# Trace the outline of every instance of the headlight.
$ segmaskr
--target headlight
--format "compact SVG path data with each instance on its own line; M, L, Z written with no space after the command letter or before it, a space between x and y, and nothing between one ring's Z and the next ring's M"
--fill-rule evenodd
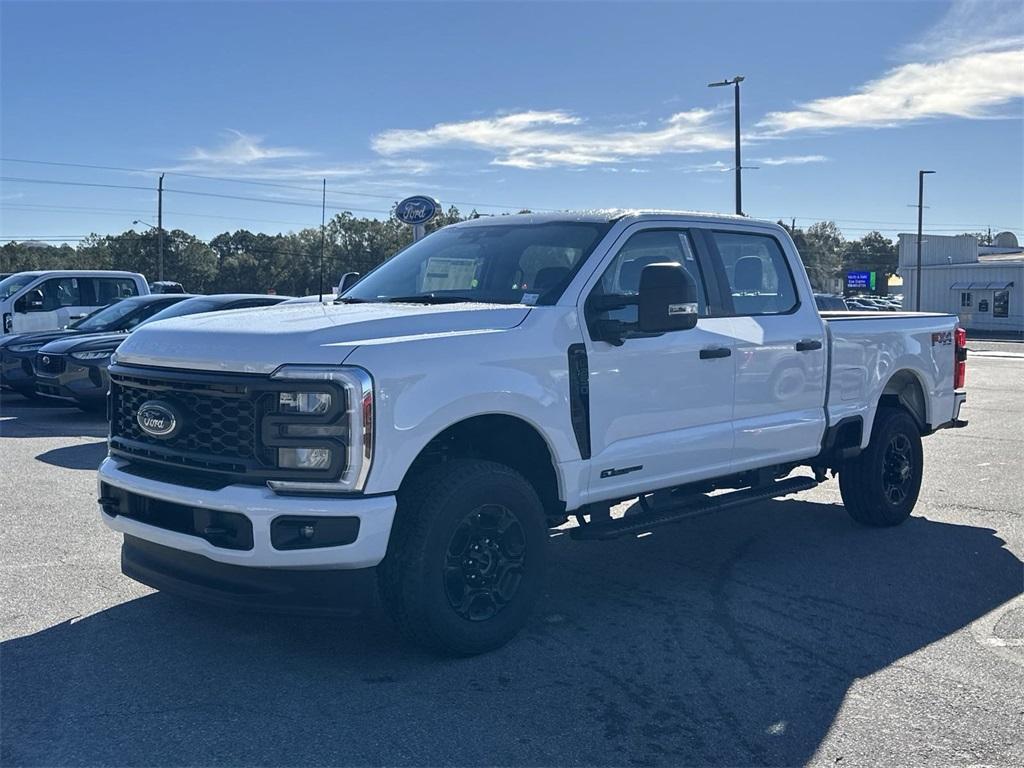
M340 475L335 479L323 482L314 481L270 480L268 486L277 493L330 493L363 491L372 461L374 405L372 380L366 371L352 367L289 365L280 368L272 374L271 379L293 382L295 386L277 393L276 410L266 417L262 428L266 445L276 448L277 469L323 473L337 467Z
M280 468L310 470L322 470L330 468L333 458L332 450L327 448L278 448L278 464Z
M89 361L104 359L110 357L113 352L109 350L98 350L94 351L87 351L71 352L70 356L78 360Z
M286 413L317 414L328 412L332 403L331 393L315 392L280 392L279 397L279 412Z
M12 345L6 348L12 352L33 352L41 348L44 344L21 344L19 345Z

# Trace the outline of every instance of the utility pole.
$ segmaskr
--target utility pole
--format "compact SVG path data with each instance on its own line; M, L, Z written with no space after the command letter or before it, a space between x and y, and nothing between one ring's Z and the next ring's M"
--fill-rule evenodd
M164 235L162 224L162 199L164 175L162 172L159 177L158 190L158 222L157 226L158 248L158 281L164 281L164 261L163 257Z
M746 78L743 76L736 76L731 79L710 83L707 87L718 87L734 85L735 149L735 209L736 215L743 215L742 204L742 188L741 173L742 169L741 158L741 143L740 128L741 124L740 113L740 83Z
M321 237L320 250L319 279L319 303L323 304L323 297L324 289L323 285L324 275L325 230L326 202L326 178L323 179L322 206Z
M921 311L921 283L922 261L923 214L923 203L924 175L936 173L931 170L919 170L919 185L918 214L916 257L915 292L915 311Z

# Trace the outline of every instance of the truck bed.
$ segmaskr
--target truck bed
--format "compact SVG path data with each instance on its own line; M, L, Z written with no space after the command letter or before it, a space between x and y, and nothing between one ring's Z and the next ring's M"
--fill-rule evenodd
M862 416L866 426L873 423L876 407L883 394L892 394L905 399L914 399L923 413L922 421L933 428L953 418L955 353L953 333L959 320L955 315L911 312L822 311L828 337L830 381L826 400L828 424L833 426L846 417ZM870 438L870 430L865 428L861 446L866 446ZM920 397L914 390L912 376L920 387Z

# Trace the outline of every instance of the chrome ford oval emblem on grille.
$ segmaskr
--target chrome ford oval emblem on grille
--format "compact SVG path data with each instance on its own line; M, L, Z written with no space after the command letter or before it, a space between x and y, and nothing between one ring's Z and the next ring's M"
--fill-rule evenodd
M173 407L166 401L145 401L139 408L136 417L138 424L145 433L153 437L168 439L176 434L180 426L180 421Z

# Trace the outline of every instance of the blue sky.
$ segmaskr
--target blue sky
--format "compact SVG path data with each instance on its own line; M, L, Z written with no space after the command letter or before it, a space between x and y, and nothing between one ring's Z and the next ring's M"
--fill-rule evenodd
M851 239L873 228L890 234L914 228L918 168L937 170L927 181L926 229L937 233L1024 228L1024 18L1020 3L975 2L659 3L373 3L1 3L0 236L44 239L123 231L137 218L154 223L156 174L166 170L165 227L182 227L204 237L239 228L275 232L319 225L319 182L327 176L329 208L380 216L404 194L428 193L461 209L495 213L515 208L658 207L732 212L732 90L706 88L708 82L743 73L744 166L744 206L749 216L810 222L834 218ZM120 171L15 162L29 160L135 169Z

